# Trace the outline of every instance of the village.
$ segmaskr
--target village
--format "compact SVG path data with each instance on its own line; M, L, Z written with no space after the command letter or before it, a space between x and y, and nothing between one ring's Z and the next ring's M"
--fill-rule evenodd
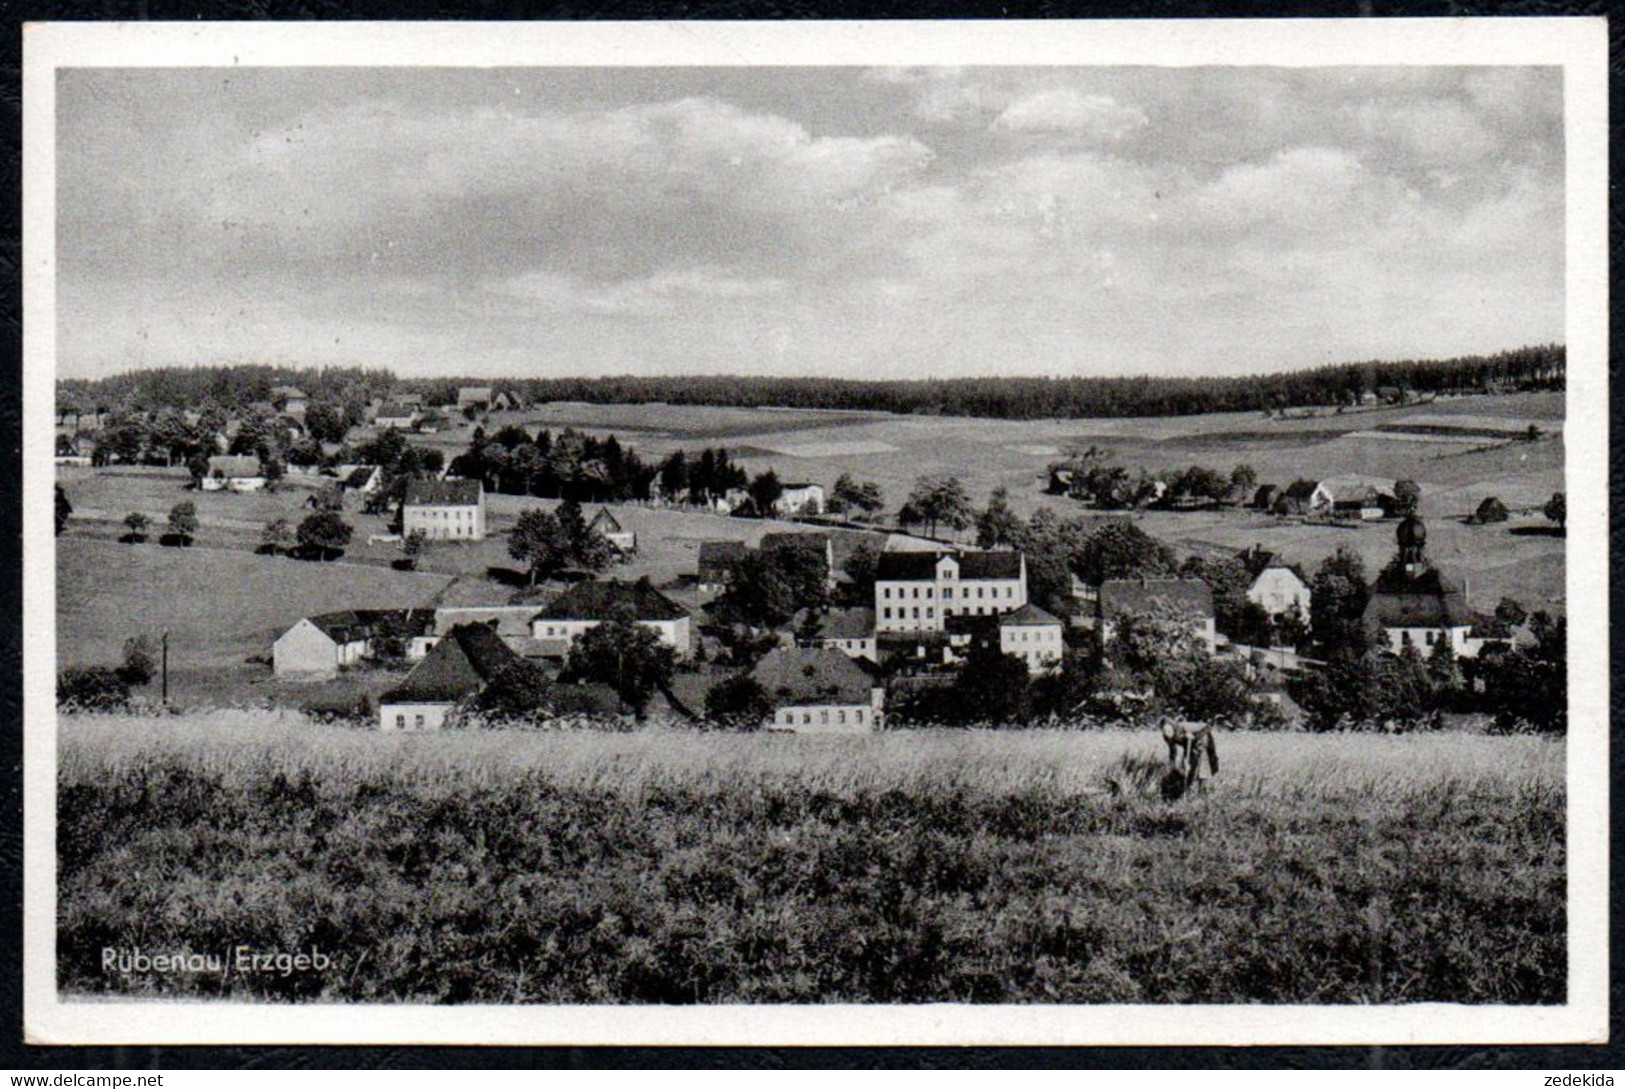
M1481 659L1538 652L1554 622L1509 598L1475 608L1468 581L1430 559L1422 492L1414 482L1356 474L1266 482L1250 465L1132 474L1096 445L1071 447L1031 478L1031 492L1076 504L1080 514L1017 513L1002 484L979 510L957 476L922 474L899 509L886 511L879 485L844 472L830 483L780 477L772 464L751 474L723 449L674 450L656 465L610 435L528 428L514 420L546 411L512 388L456 386L438 403L404 390L346 409L284 384L236 414L167 408L154 413L61 412L56 460L64 473L184 464L194 491L229 496L304 495L300 511L264 523L256 554L353 563L362 554L397 571L434 570L439 558L497 541L522 567L461 579L456 593L345 600L278 624L260 655L285 700L303 688L323 695L294 705L388 731L437 730L449 725L647 719L715 728L858 734L908 725L1129 720L1150 710L1247 726L1345 725L1374 714L1387 728L1499 702ZM1376 573L1343 547L1319 557L1270 547L1175 549L1141 529L1140 512L1242 514L1280 526L1388 527L1389 555ZM189 546L197 529L196 502L182 499L165 512L99 512L136 545L156 526L165 544ZM1539 427L1427 416L1417 430L1440 442L1538 443ZM93 703L118 667L64 675L65 699ZM1483 526L1507 522L1508 505L1488 495L1466 520ZM1519 513L1561 523L1562 494ZM1354 409L1404 399L1387 387L1350 400ZM654 537L683 516L682 551ZM1395 692L1377 709L1356 685Z

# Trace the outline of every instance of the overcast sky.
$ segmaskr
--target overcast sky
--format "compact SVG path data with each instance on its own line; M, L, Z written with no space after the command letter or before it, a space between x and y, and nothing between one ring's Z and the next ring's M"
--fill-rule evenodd
M830 69L634 70L71 70L60 73L58 147L59 368L64 376L95 376L144 365L246 361L383 364L404 375L761 373L869 377L995 374L1245 373L1356 359L1438 356L1564 339L1561 75L1558 69Z

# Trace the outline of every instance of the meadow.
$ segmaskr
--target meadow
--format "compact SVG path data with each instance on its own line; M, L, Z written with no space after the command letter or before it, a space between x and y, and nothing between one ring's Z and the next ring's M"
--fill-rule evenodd
M57 972L64 993L247 998L284 1001L703 1003L741 1002L1560 1003L1565 996L1564 744L1529 737L1224 735L1221 773L1211 791L1169 803L1156 790L1162 747L1151 733L929 731L832 738L648 730L629 734L476 731L394 736L309 724L293 713L213 713L159 718L64 716L59 720ZM244 942L262 949L320 949L336 959L326 973L121 976L102 972L103 947L220 952Z

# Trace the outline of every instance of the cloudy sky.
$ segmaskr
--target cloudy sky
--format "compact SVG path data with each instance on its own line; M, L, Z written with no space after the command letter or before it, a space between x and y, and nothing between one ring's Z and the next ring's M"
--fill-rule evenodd
M67 70L58 77L59 370L90 377L143 365L260 360L385 365L404 375L760 373L873 377L995 374L1248 373L1334 361L1492 350L1563 338L1562 76L1557 69L740 69L557 70Z

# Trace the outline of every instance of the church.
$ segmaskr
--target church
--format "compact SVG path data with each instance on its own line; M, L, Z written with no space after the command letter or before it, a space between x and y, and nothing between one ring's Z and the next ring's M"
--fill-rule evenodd
M1480 641L1471 637L1476 617L1468 605L1464 588L1428 562L1425 555L1427 528L1421 517L1413 512L1400 523L1396 533L1399 548L1396 560L1381 572L1369 597L1364 617L1381 628L1390 652L1397 654L1410 645L1426 656L1443 639L1459 657L1476 657Z

